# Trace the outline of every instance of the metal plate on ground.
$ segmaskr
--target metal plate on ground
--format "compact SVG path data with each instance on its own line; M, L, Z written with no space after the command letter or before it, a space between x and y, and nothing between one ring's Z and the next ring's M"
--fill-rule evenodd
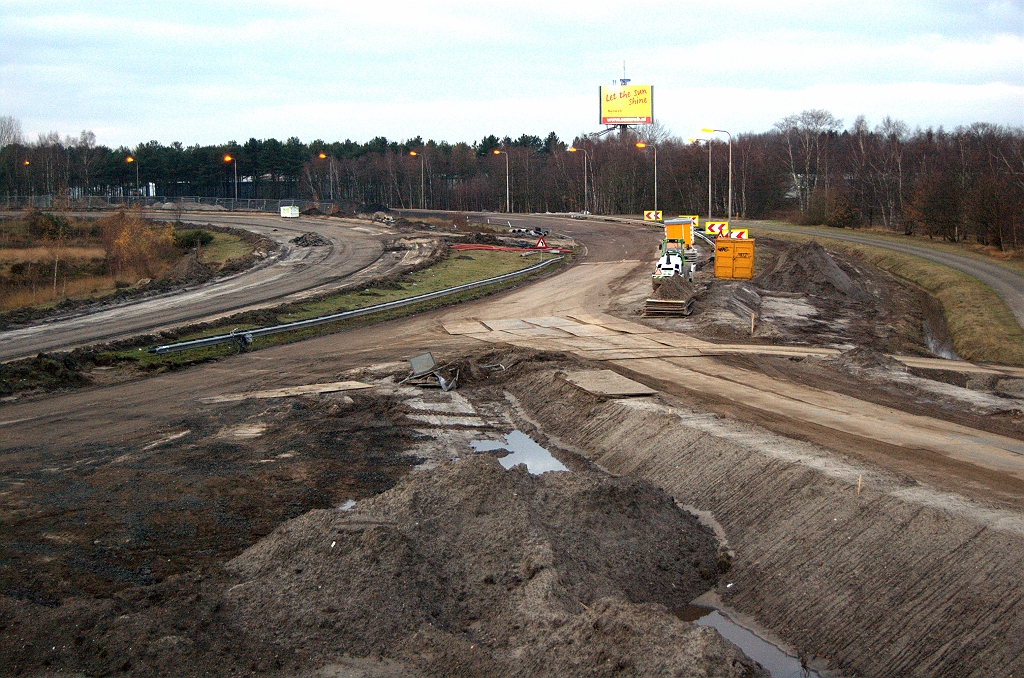
M566 374L566 380L579 388L596 395L615 397L625 397L651 395L657 391L640 383L627 378L611 370L589 370L570 372Z

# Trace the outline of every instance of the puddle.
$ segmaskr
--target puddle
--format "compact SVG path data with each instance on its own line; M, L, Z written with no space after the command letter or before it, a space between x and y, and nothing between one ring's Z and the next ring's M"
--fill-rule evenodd
M518 464L526 464L529 472L534 475L538 475L552 471L568 471L569 469L552 456L550 452L538 444L525 434L516 429L505 436L505 442L499 441L478 440L470 442L470 446L477 452L486 452L505 449L509 451L509 455L499 458L499 462L504 468L509 469Z
M773 678L822 678L815 670L803 667L798 659L785 653L778 647L764 640L752 632L740 626L713 608L704 606L691 604L676 612L676 616L684 621L689 621L698 625L711 627L717 630L723 637L737 646L749 657L768 670Z

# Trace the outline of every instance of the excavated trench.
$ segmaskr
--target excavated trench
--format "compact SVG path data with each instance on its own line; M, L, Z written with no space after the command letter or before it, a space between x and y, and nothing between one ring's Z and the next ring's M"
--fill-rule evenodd
M721 524L737 557L717 592L723 604L753 618L793 648L808 666L844 675L948 675L969 676L1020 675L1024 668L1024 559L1024 516L928 487L810 444L691 409L685 401L665 396L614 400L582 395L554 370L535 373L507 386L550 439L612 473L648 480L683 503L711 513Z

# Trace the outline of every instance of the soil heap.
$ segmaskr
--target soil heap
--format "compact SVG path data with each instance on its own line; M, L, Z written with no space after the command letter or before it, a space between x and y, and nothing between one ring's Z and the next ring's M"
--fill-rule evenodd
M208 280L212 275L211 270L198 261L194 253L190 253L180 258L170 269L161 274L155 281L159 284L182 285L199 283Z
M328 246L330 245L330 241L314 232L307 232L290 240L290 242L300 247L311 247Z
M694 286L681 275L676 275L662 279L654 291L653 298L660 300L676 300L685 301L695 296L696 292Z
M388 675L557 676L636 675L765 676L761 669L711 629L680 621L665 608L681 608L715 583L720 562L714 537L663 493L643 481L588 472L530 475L522 465L507 471L490 455L476 455L428 472L409 476L396 487L349 510L316 510L292 520L229 563L228 568L244 581L225 593L228 614L250 634L318 661L350 662L352 657L367 657Z
M772 267L756 279L758 286L765 290L802 293L814 296L829 298L839 296L855 299L860 299L867 296L840 267L828 252L815 241L810 241L797 247L785 250L774 263Z

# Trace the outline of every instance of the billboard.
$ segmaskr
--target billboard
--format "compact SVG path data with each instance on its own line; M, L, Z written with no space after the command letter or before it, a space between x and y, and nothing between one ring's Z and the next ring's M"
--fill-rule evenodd
M647 124L653 122L653 87L649 85L637 85L629 84L621 86L603 86L599 87L600 99L600 124Z

